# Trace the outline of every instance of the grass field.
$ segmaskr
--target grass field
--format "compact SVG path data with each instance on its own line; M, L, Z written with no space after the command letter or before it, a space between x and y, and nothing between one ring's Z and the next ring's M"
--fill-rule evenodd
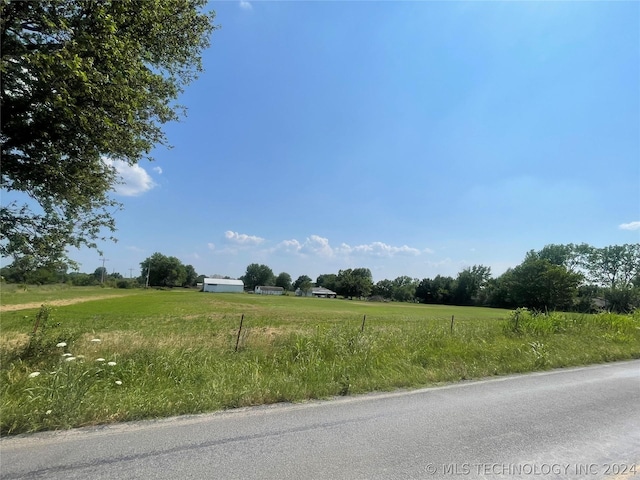
M0 349L1 434L10 434L210 411L234 407L430 385L481 377L633 358L640 358L640 315L582 315L555 313L543 315L494 309L288 297L267 297L244 294L206 294L191 290L116 290L96 288L45 289L5 289L3 285ZM42 301L51 305L63 300L70 304L39 308ZM243 328L238 341L238 326L244 314ZM32 308L17 309L22 304Z

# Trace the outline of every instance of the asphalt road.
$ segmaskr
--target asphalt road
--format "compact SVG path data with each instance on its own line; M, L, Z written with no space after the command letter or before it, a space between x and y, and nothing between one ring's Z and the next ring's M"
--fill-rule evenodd
M579 368L489 379L421 390L341 398L336 400L242 409L220 413L0 439L0 479L33 478L68 479L362 479L513 478L640 479L640 360Z

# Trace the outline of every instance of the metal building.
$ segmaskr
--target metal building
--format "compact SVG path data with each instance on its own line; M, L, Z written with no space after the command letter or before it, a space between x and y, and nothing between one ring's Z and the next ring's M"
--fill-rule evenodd
M203 292L231 293L242 293L244 290L244 284L242 280L223 279L213 278L203 278Z

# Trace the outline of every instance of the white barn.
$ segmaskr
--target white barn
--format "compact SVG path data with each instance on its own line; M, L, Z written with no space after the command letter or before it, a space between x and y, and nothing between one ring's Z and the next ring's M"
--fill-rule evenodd
M242 280L223 279L213 278L204 278L202 291L205 292L228 293L242 293L244 290L244 284Z

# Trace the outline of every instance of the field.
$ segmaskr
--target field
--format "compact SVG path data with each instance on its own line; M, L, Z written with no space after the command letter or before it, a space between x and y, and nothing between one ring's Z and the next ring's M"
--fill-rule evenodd
M513 312L495 309L286 297L267 297L245 294L206 294L191 290L123 290L92 288L47 289L3 287L0 345L1 434L11 434L203 412L244 406L431 385L481 377L634 358L640 358L640 315L584 315L557 313L536 315L524 310Z

